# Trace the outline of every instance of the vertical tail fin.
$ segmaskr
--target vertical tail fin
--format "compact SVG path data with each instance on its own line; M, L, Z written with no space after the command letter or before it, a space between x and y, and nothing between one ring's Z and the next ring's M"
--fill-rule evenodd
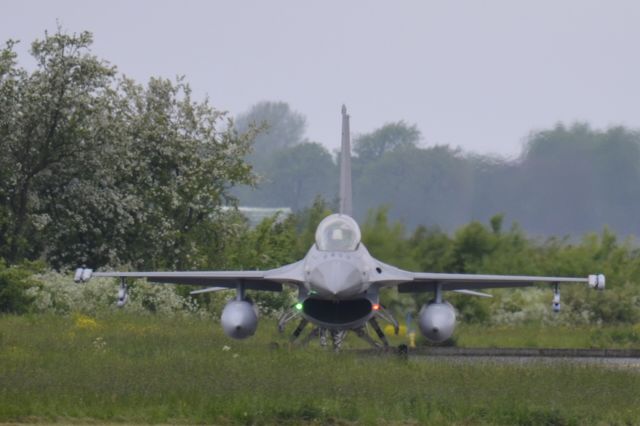
M350 134L349 116L347 113L346 106L342 105L342 138L341 153L340 176L340 214L352 216L352 192L351 169L351 157Z

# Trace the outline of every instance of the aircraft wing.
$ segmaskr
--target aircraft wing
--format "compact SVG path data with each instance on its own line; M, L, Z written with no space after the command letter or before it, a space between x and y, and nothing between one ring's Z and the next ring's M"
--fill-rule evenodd
M111 277L127 279L144 278L153 283L187 285L229 288L235 288L240 282L247 290L281 291L283 284L299 285L304 279L301 261L280 268L260 271L179 271L164 272L160 271L138 272L94 272L90 269L80 267L75 273L75 282L85 282L94 277Z
M494 288L512 288L527 287L539 283L561 284L566 283L579 283L586 284L592 288L603 290L605 286L605 276L601 274L584 277L531 276L513 275L460 274L452 273L411 272L402 270L380 262L379 273L371 280L383 286L397 286L399 292L420 292L435 291L438 287L446 291L469 290L469 291Z
M442 290L471 290L495 288L513 288L533 286L536 283L548 283L552 284L571 283L580 283L587 284L591 287L599 289L604 289L605 283L605 279L604 275L591 275L585 278L573 277L535 276L505 275L459 274L440 273L413 273L413 280L398 285L399 292L416 292L431 291L435 290L437 286L441 286Z

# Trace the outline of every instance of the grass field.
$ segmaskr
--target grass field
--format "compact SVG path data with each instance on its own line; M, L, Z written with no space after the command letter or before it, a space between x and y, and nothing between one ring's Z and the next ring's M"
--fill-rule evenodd
M457 346L466 347L510 347L533 348L583 348L640 349L640 325L631 326L623 325L600 327L591 327L543 326L536 324L513 326L490 326L468 325L462 324L453 336Z
M123 423L306 424L584 424L637 424L640 420L640 371L620 368L572 365L473 363L457 364L443 360L404 361L395 357L359 357L351 353L334 354L315 347L290 349L284 344L275 350L270 342L276 339L283 343L287 341L274 333L272 324L262 323L256 338L240 342L225 339L218 325L196 318L129 315L123 312L96 318L51 316L0 317L0 422ZM529 343L539 337L555 347L594 346L594 341L615 341L610 336L625 334L625 329L556 329L529 327L517 329L487 329L479 327L461 327L457 336L458 345ZM634 346L626 337L620 347Z

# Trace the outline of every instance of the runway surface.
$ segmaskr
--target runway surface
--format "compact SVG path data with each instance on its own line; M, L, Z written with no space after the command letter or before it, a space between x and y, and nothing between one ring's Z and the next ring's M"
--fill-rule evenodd
M543 363L547 364L554 363L591 364L621 367L629 367L640 370L640 351L636 350L581 349L554 349L486 348L426 348L412 351L410 356L414 358L427 357L451 360L462 362L483 362L516 364Z
M556 349L534 348L465 348L443 347L422 347L424 348L409 349L407 355L409 359L418 361L428 359L469 363L478 362L519 364L534 363L555 363L590 364L636 368L640 370L640 350L636 349ZM367 354L374 355L376 351L366 351Z

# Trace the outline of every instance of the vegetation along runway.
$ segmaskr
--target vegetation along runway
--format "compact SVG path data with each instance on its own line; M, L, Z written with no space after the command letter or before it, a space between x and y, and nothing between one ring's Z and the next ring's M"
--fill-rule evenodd
M635 369L604 368L597 364L568 362L558 369L556 363L504 362L466 362L473 357L459 355L452 361L444 356L427 356L406 362L396 357L363 357L349 351L338 354L322 350L314 343L305 348L287 348L285 336L280 336L267 324L252 341L230 342L211 319L177 315L144 315L121 312L105 313L90 317L82 315L33 315L0 317L0 422L88 422L212 424L597 424L634 424L640 416L640 373ZM467 329L459 329L459 344L472 337ZM572 335L588 339L589 330L572 329ZM357 338L344 343L353 349L360 347ZM612 335L617 329L601 329L600 336ZM532 332L523 327L516 334L524 336ZM270 343L274 340L282 342L277 350ZM436 349L442 353L450 349Z

